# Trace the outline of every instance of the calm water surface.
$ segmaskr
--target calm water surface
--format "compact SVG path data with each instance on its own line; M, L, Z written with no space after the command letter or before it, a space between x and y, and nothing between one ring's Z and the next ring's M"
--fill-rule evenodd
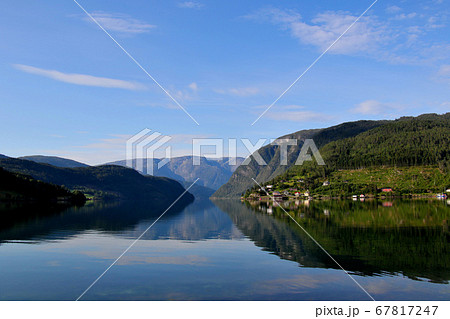
M245 204L238 201L214 201L204 200L195 202L187 207L170 211L84 296L82 300L369 300L368 296L276 205L259 203ZM450 206L444 200L383 202L325 201L296 202L281 204L376 300L450 300L450 253L449 238ZM46 207L12 207L0 206L0 300L75 300L162 212L144 203L95 203L84 207L62 210ZM27 215L19 220L7 216Z

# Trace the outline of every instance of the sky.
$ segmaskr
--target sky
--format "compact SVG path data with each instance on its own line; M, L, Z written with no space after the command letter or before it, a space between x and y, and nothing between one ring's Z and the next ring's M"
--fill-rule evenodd
M391 119L428 113L444 113L450 111L450 0L407 1L311 1L229 1L77 0L78 4L72 0L1 0L0 8L0 153L13 157L38 154L66 157L90 164L99 164L125 158L125 141L145 128L171 137L173 156L191 154L193 138L222 138L226 146L230 138L237 138L237 154L245 157L249 153L239 139L248 138L254 145L260 139L271 139L304 129L319 128L362 119ZM103 28L100 28L79 6L82 6ZM355 23L356 19L372 4L371 8ZM259 117L271 105L270 109Z

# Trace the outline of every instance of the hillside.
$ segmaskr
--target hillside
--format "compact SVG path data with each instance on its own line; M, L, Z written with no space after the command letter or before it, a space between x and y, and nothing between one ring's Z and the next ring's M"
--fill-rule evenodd
M381 188L393 188L393 194L420 194L441 192L450 186L449 162L450 158L450 113L442 115L427 114L416 117L401 118L355 136L330 142L319 149L327 166L318 166L316 162L306 162L301 166L293 166L285 173L265 184L272 184L278 190L304 191L308 190L313 194L336 196L346 195L357 192L373 194L377 194Z
M113 198L118 199L147 200L151 200L160 203L169 204L185 191L181 184L168 178L148 176L144 176L134 170L118 166L108 166L73 168L61 168L46 164L41 164L31 161L8 158L6 159L0 159L0 166L9 171L27 175L41 181L64 186L72 190L79 190L85 193L92 195L97 198L109 199ZM180 202L185 203L191 202L194 198L190 193L186 193Z
M193 165L193 156L184 156L180 157L171 158L169 162L159 169L157 167L158 159L144 159L143 162L144 172L147 172L147 161L153 160L153 175L172 178L184 182L192 182L198 178L199 178L197 185L206 187L215 190L227 182L237 167L241 164L244 159L242 158L237 158L237 165L229 165L229 158L217 159L208 159L204 157L201 157L200 165ZM112 162L107 165L113 165L126 166L126 160Z
M19 201L32 202L45 202L50 203L63 202L69 204L84 204L86 200L85 196L80 192L72 192L65 188L60 186L42 182L26 176L6 171L2 168L0 168L0 201L15 202Z
M52 156L34 155L33 156L29 156L19 157L19 159L28 160L33 161L38 163L49 164L58 167L69 168L84 167L88 167L89 165L72 160L64 158Z
M254 186L253 178L262 183L266 182L286 172L294 164L297 159L304 142L307 139L313 139L318 148L328 143L336 140L355 136L361 133L377 127L388 121L359 121L355 122L350 122L323 129L305 130L299 131L295 133L279 137L278 140L287 139L297 139L298 145L288 147L287 162L288 165L280 165L280 147L273 143L257 150L267 164L264 166L259 165L252 157L250 162L247 166L240 165L233 174L228 182L221 187L213 195L214 198L238 197L249 188Z

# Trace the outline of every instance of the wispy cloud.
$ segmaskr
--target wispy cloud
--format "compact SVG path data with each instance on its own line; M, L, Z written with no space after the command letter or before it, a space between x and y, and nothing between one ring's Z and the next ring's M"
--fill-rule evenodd
M354 114L355 113L366 115L376 115L391 116L389 117L396 116L400 111L404 110L404 106L398 104L390 103L386 103L375 100L366 100L359 104L351 110Z
M302 43L315 46L323 51L341 35L358 17L346 12L327 12L317 14L309 23L303 20L301 15L295 11L287 10L282 10L270 8L261 10L255 14L248 16L247 18L268 20L275 24L280 25L282 29L289 30L293 37L297 38ZM387 41L389 37L386 26L371 17L365 16L360 19L333 47L329 53L341 54L360 53L374 50L378 44Z
M438 73L440 76L449 77L450 77L450 65L442 65L439 70Z
M450 84L450 65L446 64L445 65L441 65L437 73L437 76L434 78L439 82L445 82Z
M437 29L446 26L446 13L438 13L430 16L424 13L419 14L415 12L404 13L401 8L393 6L385 9L392 15L383 20L374 15L363 16L333 47L328 53L334 54L366 56L378 60L396 64L431 64L437 61L448 59L450 55L448 48L450 44L443 42L437 44L429 34ZM280 27L283 31L287 31L302 44L311 46L322 52L342 34L344 30L356 20L357 16L349 12L337 11L328 11L317 14L309 21L305 20L298 12L291 10L283 10L272 8L265 8L245 17L258 21L268 21Z
M196 82L193 82L188 86L192 91L197 92L198 90L198 86Z
M266 115L267 118L277 121L305 122L325 122L330 120L334 117L332 115L318 112L312 111L305 109L305 107L297 105L288 105L286 106L282 106L275 109L271 109Z
M203 7L204 5L201 3L193 1L184 1L186 2L182 2L178 3L178 7L183 8L195 9L199 9Z
M254 87L241 87L243 88L238 88L220 89L216 89L214 90L216 93L233 95L243 97L255 95L259 93L260 91L258 88Z
M139 83L116 79L95 76L83 74L69 73L64 73L59 71L53 70L44 69L26 65L18 64L12 65L17 69L24 72L37 75L43 76L57 81L79 85L109 88L117 88L131 90L139 90L147 88Z
M390 6L388 6L385 11L386 11L386 13L392 14L397 13L403 10L399 7L394 5Z
M95 12L91 14L94 19L107 30L121 33L132 34L136 34L145 33L156 27L155 25L152 25L136 19L131 18L127 15L121 14L116 14L101 12ZM94 22L87 16L82 19L89 22Z

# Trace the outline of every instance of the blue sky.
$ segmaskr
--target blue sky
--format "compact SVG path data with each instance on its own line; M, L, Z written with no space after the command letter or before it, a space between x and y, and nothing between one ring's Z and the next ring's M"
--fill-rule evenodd
M252 126L255 119L373 2L367 1L114 1L81 0L77 1L201 124L194 123L72 0L57 1L3 0L0 5L0 124L0 153L12 156L39 154L63 156L94 164L125 158L125 139L146 128L172 136L174 155L189 154L192 137L249 138L255 143L260 138L274 138L303 129L325 127L347 121L362 119L380 119L434 112L443 113L450 110L450 57L449 2L436 0L422 1L379 1L258 121ZM243 146L238 144L239 155L247 155Z

